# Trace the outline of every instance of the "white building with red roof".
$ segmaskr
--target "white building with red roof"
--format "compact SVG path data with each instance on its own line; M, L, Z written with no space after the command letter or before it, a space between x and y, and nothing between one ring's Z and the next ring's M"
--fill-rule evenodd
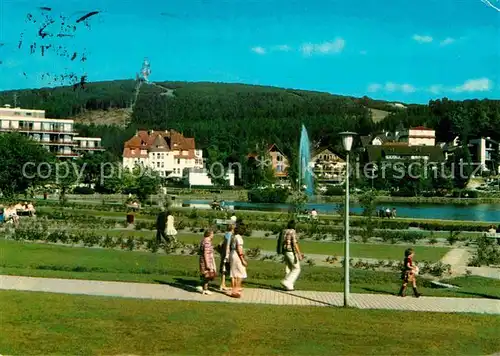
M131 169L138 165L150 168L158 172L160 176L170 178L182 178L183 174L186 169L203 169L203 161L202 150L196 149L194 138L187 138L182 134L174 130L166 131L148 131L142 130L136 132L135 136L125 142L123 154L123 167Z

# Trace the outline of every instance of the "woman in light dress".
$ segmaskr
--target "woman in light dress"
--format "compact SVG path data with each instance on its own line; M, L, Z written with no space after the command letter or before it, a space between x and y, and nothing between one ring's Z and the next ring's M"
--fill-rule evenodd
M246 272L247 263L246 259L244 255L243 247L244 243L242 233L244 230L242 224L238 224L235 229L234 235L231 240L230 255L230 274L232 281L232 290L229 296L236 298L240 298L242 290L242 280L247 278L247 270Z
M203 238L200 243L199 250L199 259L200 273L202 284L203 285L196 288L201 293L205 295L209 295L213 294L208 288L209 282L215 278L216 270L216 265L213 246L212 242L214 234L211 230L206 230Z
M175 241L175 237L177 234L177 230L175 229L174 220L174 216L169 212L168 211L167 215L166 234L169 240L169 242Z

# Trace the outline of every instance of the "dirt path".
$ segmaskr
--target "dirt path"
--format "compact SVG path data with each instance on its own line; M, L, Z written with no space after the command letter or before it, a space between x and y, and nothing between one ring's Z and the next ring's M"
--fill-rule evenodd
M452 275L453 277L466 275L466 271L470 271L472 275L496 279L500 279L500 268L496 267L490 267L486 266L480 267L471 267L467 265L468 262L471 256L471 251L467 249L463 248L454 248L445 255L441 260L442 263L451 265Z

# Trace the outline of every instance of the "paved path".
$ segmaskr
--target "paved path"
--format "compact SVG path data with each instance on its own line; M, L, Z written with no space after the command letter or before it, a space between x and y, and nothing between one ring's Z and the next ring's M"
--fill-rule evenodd
M0 289L86 295L147 299L168 300L205 301L239 303L286 305L313 306L343 306L343 293L307 291L286 292L273 290L259 289L245 289L242 299L234 299L220 293L215 293L211 295L201 295L188 287L180 288L167 285L153 284L58 279L10 276L0 275ZM362 309L383 309L459 313L463 312L493 314L500 314L500 300L472 298L449 298L427 297L416 298L410 297L402 298L388 295L364 294L351 294L351 306Z

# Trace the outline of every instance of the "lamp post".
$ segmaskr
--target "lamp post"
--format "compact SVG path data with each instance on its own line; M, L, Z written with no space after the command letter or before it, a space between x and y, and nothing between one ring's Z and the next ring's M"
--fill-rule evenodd
M345 208L344 221L345 225L344 258L344 307L349 306L350 286L349 267L350 256L349 245L350 244L349 237L349 169L349 156L356 133L352 132L343 132L339 134L342 138L343 147L347 153L346 156L346 176L345 180L346 184L345 191Z

